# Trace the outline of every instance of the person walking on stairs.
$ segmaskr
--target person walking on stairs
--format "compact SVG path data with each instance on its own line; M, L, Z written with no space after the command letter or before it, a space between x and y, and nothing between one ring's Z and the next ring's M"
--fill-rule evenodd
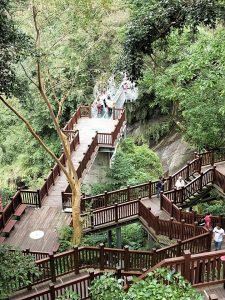
M160 194L160 193L164 191L164 179L161 177L159 177L159 180L156 185L157 194L157 198L159 198Z
M185 186L185 182L181 176L177 179L177 180L175 184L175 187L178 189L180 189Z
M224 233L224 230L222 229L220 224L217 224L215 228L213 230L213 236L215 248L215 251L220 250L221 250Z
M206 213L205 218L204 216L205 225L206 229L211 230L211 222L212 224L211 219L211 214L210 213Z

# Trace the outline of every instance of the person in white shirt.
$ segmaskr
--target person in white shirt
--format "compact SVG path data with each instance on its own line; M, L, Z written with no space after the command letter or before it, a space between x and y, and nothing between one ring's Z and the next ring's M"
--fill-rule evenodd
M213 236L215 248L216 252L218 250L221 250L222 242L223 240L224 230L222 229L220 224L217 224L215 228L213 230Z
M175 187L178 189L180 189L185 186L185 182L181 176L177 179L177 180L175 184Z

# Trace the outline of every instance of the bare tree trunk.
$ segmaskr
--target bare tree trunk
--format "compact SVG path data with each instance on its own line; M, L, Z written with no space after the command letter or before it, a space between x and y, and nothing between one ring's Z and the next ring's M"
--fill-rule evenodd
M74 180L74 182L72 186L71 185L72 199L71 198L72 206L72 217L73 227L74 231L73 232L72 243L75 245L79 245L81 240L82 230L82 220L80 216L80 201L81 197L80 190L80 183Z

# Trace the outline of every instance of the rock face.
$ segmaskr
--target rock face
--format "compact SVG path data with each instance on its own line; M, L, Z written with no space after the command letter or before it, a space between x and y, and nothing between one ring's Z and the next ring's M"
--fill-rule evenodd
M182 138L181 134L176 132L172 132L171 135L167 136L157 145L152 149L159 155L163 166L164 174L164 176L168 176L170 173L170 175L174 173L183 167L187 162L193 160L194 156L195 149Z

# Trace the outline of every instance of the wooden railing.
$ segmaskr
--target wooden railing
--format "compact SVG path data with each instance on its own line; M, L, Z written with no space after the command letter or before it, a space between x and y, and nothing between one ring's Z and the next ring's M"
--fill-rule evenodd
M224 262L223 264L220 257L224 255L224 250L214 252L210 252L198 254L191 254L189 250L185 250L182 257L164 258L157 263L146 272L139 276L139 280L144 280L148 275L148 273L160 268L166 268L178 272L195 287L201 287L207 285L222 284L225 280L224 278L225 268ZM102 273L103 272L99 271L95 273L91 272L80 277L62 284L57 284L51 283L48 287L41 291L34 293L29 294L31 295L16 298L19 300L30 300L34 299L38 300L45 299L55 299L63 294L66 288L71 289L79 294L81 300L90 299L89 288L94 278L99 278ZM115 276L118 278L123 278L126 284L127 280L127 276L129 276L133 273L121 271L118 267ZM143 266L148 264L152 257L146 256L145 257L143 252L143 257L142 261L144 261ZM130 284L130 280L128 284L124 286L125 290L128 290ZM136 260L139 258L131 255L130 259ZM139 273L134 273L136 277ZM210 297L209 299L219 299Z
M167 198L165 194L162 194L161 197L161 201L162 209L166 211L171 217L180 222L182 220L186 221L185 222L185 223L192 224L196 223L201 220L205 216L202 214L197 214L197 213L193 211L189 212L182 211L182 208L178 208L174 203L174 202ZM224 218L221 214L220 216L211 216L211 218L212 226L215 227L217 223L221 224L223 228L224 226L225 228L225 216Z
M202 173L196 178L182 188L180 189L176 189L176 188L167 192L165 192L165 196L176 204L184 204L186 200L196 193L197 192L201 192L203 188L204 187L208 185L209 183L213 183L215 179L215 168L211 168L204 173Z
M184 255L180 257L172 258L165 259L143 274L138 279L145 279L148 273L152 271L157 268L167 268L181 273L181 275L195 287L199 287L207 285L218 284L225 282L224 274L225 270L225 264L221 261L221 257L225 254L224 250L199 254L191 254L189 250L184 251Z
M156 250L148 251L129 250L128 245L121 249L105 248L103 243L98 247L74 247L73 249L63 253L52 255L54 254L49 254L49 256L36 262L36 264L41 274L39 277L32 276L31 281L31 286L37 284L51 280L54 283L58 277L71 273L79 274L80 270L90 268L100 269L102 271L111 269L115 271L118 267L127 272L141 272L143 268L148 269L164 259L170 257L175 257L182 254L184 250L189 249L194 253L209 251L211 244L211 234L207 232L183 241L179 240L178 242L171 246ZM25 288L18 284L17 289Z
M140 197L143 198L147 197L150 198L158 193L156 187L158 181L153 182L149 181L149 182L141 184L134 186L129 186L126 188L109 192L106 191L105 193L93 196L87 197L82 197L81 202L81 208L83 212L86 207L90 207L90 206L94 209L110 206L116 203L122 203L131 201L136 200ZM165 178L164 185L164 191L166 192L170 190L174 187L175 183L179 176L183 175L184 178L187 178L194 173L199 172L200 163L200 159L196 158L172 176ZM66 197L70 197L69 193Z
M223 149L221 149L208 151L201 153L195 153L195 158L197 157L201 158L202 162L201 161L202 166L209 165L214 165L214 163L216 163L220 162L225 161L225 148Z
M122 128L125 121L125 110L123 110L114 131L111 133L99 133L97 132L92 142L88 147L88 149L86 153L84 153L84 157L83 157L82 161L79 162L79 166L77 170L77 175L79 179L82 178L82 175L87 166L87 165L90 160L91 156L95 153L97 145L98 146L108 145L113 146L116 140L119 136ZM69 184L63 193L62 191L62 203L63 209L70 208L71 208L71 190Z
M215 181L215 184L221 188L224 193L225 193L225 175L224 175L217 170L215 168L215 179L214 177Z

